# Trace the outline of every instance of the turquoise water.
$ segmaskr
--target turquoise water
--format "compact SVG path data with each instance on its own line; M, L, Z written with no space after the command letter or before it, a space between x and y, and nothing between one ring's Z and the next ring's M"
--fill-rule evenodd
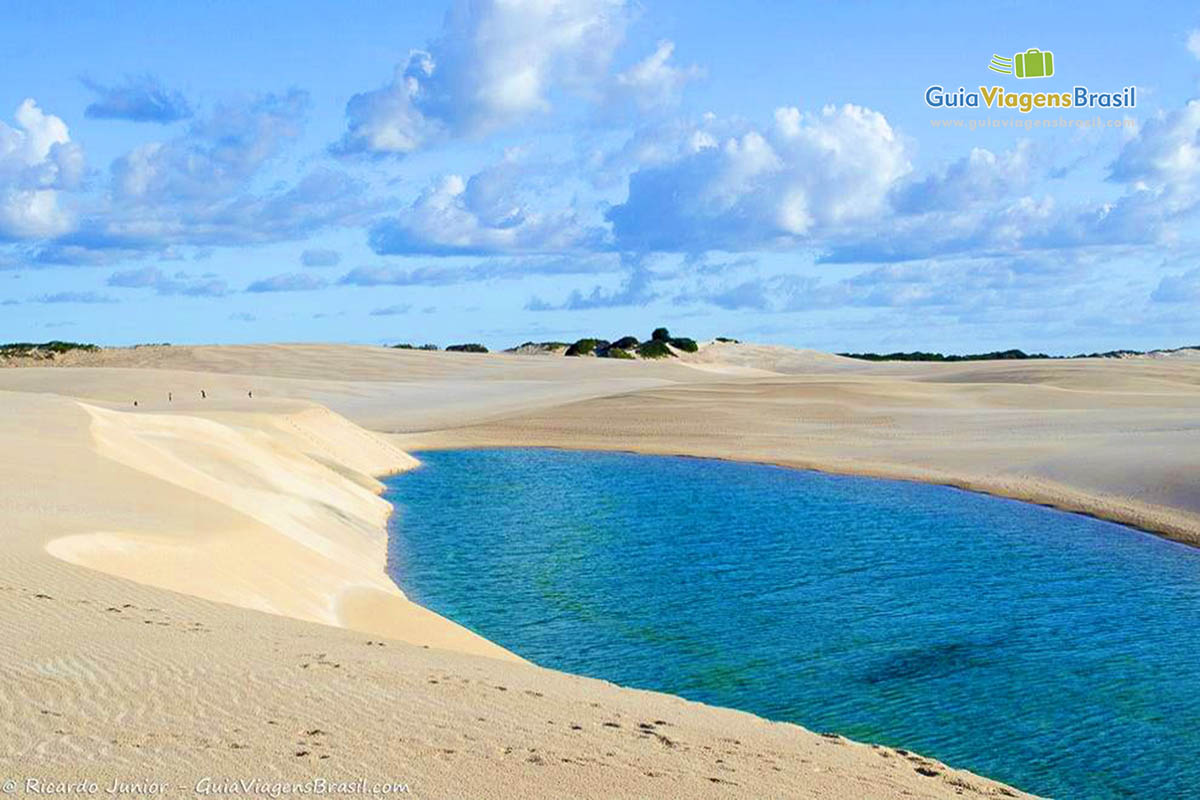
M1067 798L1200 798L1200 552L1113 524L1030 505L946 488L698 459L518 449L422 453L423 468L390 480L386 497L394 504L389 573L414 599L541 665L736 708L860 739L904 747L1048 796Z

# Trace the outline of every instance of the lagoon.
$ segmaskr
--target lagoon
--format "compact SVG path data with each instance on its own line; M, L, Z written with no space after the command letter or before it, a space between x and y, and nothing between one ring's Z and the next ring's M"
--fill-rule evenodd
M389 572L411 598L543 666L672 693L858 739L906 748L1043 795L1058 797L1185 797L1200 787L1200 681L1200 552L1119 525L1032 505L943 487L701 459L527 449L421 452L422 468L387 480L386 498L397 508L390 527Z

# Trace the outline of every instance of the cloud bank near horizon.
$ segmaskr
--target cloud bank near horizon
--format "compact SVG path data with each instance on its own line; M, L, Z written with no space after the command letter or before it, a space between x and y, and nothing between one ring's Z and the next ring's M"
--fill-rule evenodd
M697 313L796 315L844 309L985 323L1003 309L1029 325L1082 303L1128 310L1133 296L1148 317L1197 302L1194 229L1200 202L1200 100L1163 106L1122 137L1082 136L1068 148L1045 138L1019 137L1004 149L960 143L959 152L924 158L919 137L882 111L852 100L812 108L785 97L754 115L698 113L684 100L702 90L713 69L680 55L691 50L670 38L635 36L643 14L626 0L479 1L453 3L439 32L420 42L375 85L348 87L340 133L313 143L313 95L289 84L202 103L147 72L114 80L82 79L93 98L81 115L95 124L140 123L128 146L106 163L88 163L89 145L64 123L81 109L46 109L29 97L0 126L0 269L15 271L78 267L118 292L110 296L88 286L38 295L60 303L134 302L136 298L176 298L204 302L240 294L338 296L381 289L413 291L525 282L528 288L512 309L541 317L660 304ZM295 243L291 264L250 263L242 271L196 272L164 264ZM362 316L399 317L427 304L401 297ZM1135 262L1149 265L1141 278L1122 289L1105 272ZM1183 50L1197 56L1197 30L1185 33Z

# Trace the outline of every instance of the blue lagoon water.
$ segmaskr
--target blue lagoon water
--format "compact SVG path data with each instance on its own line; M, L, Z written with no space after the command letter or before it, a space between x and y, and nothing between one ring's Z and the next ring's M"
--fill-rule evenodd
M863 740L904 747L1048 796L1067 798L1200 798L1200 552L1113 524L1031 505L940 487L697 459L517 449L423 453L423 468L390 480L387 498L394 504L389 573L414 599L544 666L672 693Z

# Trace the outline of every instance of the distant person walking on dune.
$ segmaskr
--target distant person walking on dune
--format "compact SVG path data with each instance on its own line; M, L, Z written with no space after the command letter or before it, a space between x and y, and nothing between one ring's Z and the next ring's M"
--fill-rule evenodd
M168 392L168 401L169 403L173 402L173 394L172 392Z
M248 397L252 399L253 397L253 393L252 391L248 391Z
M207 396L205 390L202 389L200 392L202 399L206 399Z

